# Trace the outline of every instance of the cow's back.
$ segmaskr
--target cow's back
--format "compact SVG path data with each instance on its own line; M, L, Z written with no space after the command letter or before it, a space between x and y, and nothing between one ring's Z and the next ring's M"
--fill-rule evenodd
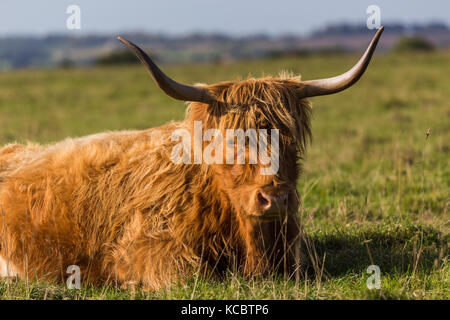
M69 139L54 145L46 146L36 146L8 145L0 150L0 230L7 230L0 235L2 257L11 261L18 274L59 279L64 277L68 265L76 264L82 267L86 278L100 280L107 273L103 259L125 235L128 226L134 224L137 216L162 213L146 221L147 232L164 223L164 215L169 215L161 204L162 193L155 191L165 183L160 177L176 170L170 158L172 142L170 137L173 130L184 127L184 123L175 123L145 131L110 132L76 139ZM183 185L184 181L178 181L179 186Z

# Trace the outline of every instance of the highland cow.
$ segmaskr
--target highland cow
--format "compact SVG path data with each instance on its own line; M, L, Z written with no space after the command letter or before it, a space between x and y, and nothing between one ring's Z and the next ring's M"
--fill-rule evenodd
M65 141L50 146L10 144L0 149L0 275L63 281L67 276L66 271L69 265L79 265L83 283L104 283L111 281L122 284L138 283L153 291L198 273L219 277L229 270L248 276L281 273L289 277L299 273L303 262L301 246L302 229L298 217L299 199L296 188L302 158L311 136L309 97L336 93L351 86L361 77L368 65L381 34L380 28L357 64L348 72L333 78L306 81L287 75L191 86L181 84L167 77L139 47L124 39L118 38L137 55L159 87L171 97L190 103L185 120L142 131L109 132ZM279 158L279 169L272 175L261 175L262 163L185 163L172 161L171 155L177 142L171 139L173 132L180 129L193 133L194 122L200 122L203 130L216 129L224 133L229 129L255 130L276 129L279 134L279 148L269 147L269 153ZM251 150L247 147L244 156L248 159Z

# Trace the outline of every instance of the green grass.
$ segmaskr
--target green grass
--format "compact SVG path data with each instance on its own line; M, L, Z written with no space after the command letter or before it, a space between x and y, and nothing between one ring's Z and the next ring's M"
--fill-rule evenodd
M302 201L300 216L316 252L315 260L324 268L311 269L307 278L298 282L279 279L243 279L233 273L223 282L193 278L180 285L156 292L131 291L113 287L84 287L79 291L68 290L62 285L21 281L0 281L0 299L293 299L450 299L449 240L450 144L450 52L443 52L377 56L360 82L345 92L331 96L314 98L313 141L305 160L304 171L298 185ZM185 108L183 104L165 96L152 82L141 66L69 70L21 71L0 74L0 143L32 141L44 143L54 142L69 136L79 136L108 130L143 129L183 118ZM307 79L329 76L343 72L357 60L355 56L338 55L334 57L313 57L247 61L226 65L197 65L164 67L165 71L179 81L190 83L202 82L209 83L254 75L275 74L284 68L301 74ZM382 290L368 290L366 268L373 263L381 268ZM430 128L431 134L426 140L426 132Z

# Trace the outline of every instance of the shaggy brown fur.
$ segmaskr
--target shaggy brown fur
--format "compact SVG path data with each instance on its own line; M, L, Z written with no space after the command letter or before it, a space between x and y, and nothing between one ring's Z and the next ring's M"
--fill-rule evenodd
M251 79L205 86L221 101L213 104L190 103L186 120L143 131L131 131L104 133L77 139L71 139L49 146L11 144L0 150L0 263L6 260L20 277L36 277L51 280L63 280L67 277L66 270L69 265L80 265L83 281L96 283L109 281L141 283L149 289L158 289L198 272L219 275L230 269L248 275L264 274L280 271L290 275L294 274L300 266L300 229L297 213L299 204L295 186L300 171L299 160L310 137L310 103L298 96L302 86L299 79L291 77ZM171 141L172 131L182 128L191 130L194 119L202 121L204 129L213 128L225 129L276 128L280 130L280 168L277 175L265 176L259 174L260 165L174 164L169 157L176 142ZM262 215L255 214L255 195L259 189L267 193L289 192L289 211L277 219L266 221Z

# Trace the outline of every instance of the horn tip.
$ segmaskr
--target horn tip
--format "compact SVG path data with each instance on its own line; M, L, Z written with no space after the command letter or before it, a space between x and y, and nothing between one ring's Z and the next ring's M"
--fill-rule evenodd
M117 36L117 40L118 40L125 44L128 42L127 40L120 36Z

